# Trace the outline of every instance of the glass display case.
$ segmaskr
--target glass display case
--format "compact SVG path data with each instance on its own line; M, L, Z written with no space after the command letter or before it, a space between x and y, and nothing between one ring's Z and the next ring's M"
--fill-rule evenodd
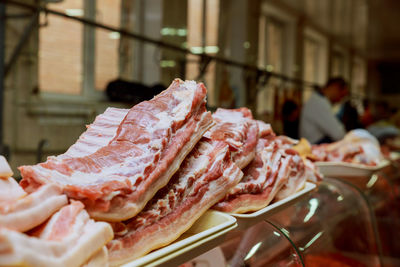
M394 159L391 160L391 164L385 168L369 176L359 177L342 177L340 180L353 186L359 190L367 203L371 211L373 223L375 224L377 231L377 243L379 247L383 266L400 266L400 243L397 241L400 240L400 226L400 161L399 156L395 155Z
M377 236L377 229L371 211L361 191L352 185L338 179L326 178L315 191L295 204L279 212L267 219L247 229L231 231L227 236L225 240L217 249L220 257L226 266L378 266L382 265L381 250ZM185 266L212 266L216 261L215 253L210 255L205 254L186 263Z

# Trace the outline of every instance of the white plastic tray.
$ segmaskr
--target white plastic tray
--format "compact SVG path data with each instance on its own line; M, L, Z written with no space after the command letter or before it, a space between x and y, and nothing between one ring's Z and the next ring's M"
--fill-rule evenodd
M332 177L336 178L345 177L354 177L371 176L373 173L382 169L390 164L390 161L383 159L379 165L374 166L370 166L361 164L342 162L316 162L315 164L319 169L322 174L326 177Z
M157 266L164 267L170 266L171 267L175 267L188 261L202 254L219 245L225 241L226 234L237 227L237 223L216 233L191 244L164 256L164 257L159 258L154 261L147 264L146 267L153 267Z
M289 206L298 201L308 193L313 190L317 186L314 184L307 181L305 187L301 190L292 195L291 195L284 199L271 204L266 207L255 212L242 214L230 213L230 215L236 217L239 229L249 228L250 226L264 220L270 216L283 209Z
M233 229L237 226L235 218L224 213L216 211L209 210L198 219L194 225L177 240L171 244L167 246L152 252L138 259L121 266L125 267L154 266L162 265L166 267L165 262L170 261L176 262L180 261L181 263L197 256L201 254L200 251L204 252L210 249L210 243L221 242L221 240L227 232ZM190 251L194 249L197 251ZM173 265L168 265L169 266L175 266Z

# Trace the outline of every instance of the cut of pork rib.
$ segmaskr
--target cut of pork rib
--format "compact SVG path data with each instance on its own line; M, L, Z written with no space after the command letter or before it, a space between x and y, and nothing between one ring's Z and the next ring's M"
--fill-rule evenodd
M258 131L259 131L257 122L254 120L250 110L243 107L238 109L228 109L218 108L216 112L212 115L216 125L211 128L210 130L205 133L204 137L214 140L224 141L229 144L231 151L234 163L241 169L248 165L255 155L255 150L258 138Z
M96 254L113 237L113 233L109 224L104 222L96 222L90 219L87 213L83 208L83 204L79 202L72 202L72 204L64 207L52 216L48 222L40 228L36 229L32 236L2 227L0 227L0 265L5 266L19 266L48 267L75 267L80 266L88 261L90 257Z
M0 179L0 226L2 226L14 230L23 232L32 229L45 221L55 212L68 203L66 196L62 194L62 190L57 185L53 184L44 185L32 194L27 195L13 178L7 179ZM5 199L8 195L9 199Z
M183 162L179 170L170 181L166 187L162 188L146 206L144 210L135 217L123 223L114 223L114 229L116 238L108 244L110 261L112 265L117 265L141 256L153 250L168 244L175 240L184 232L210 207L225 195L241 178L243 174L239 168L232 162L228 146L225 142L211 140L203 138Z
M206 89L203 84L197 84L192 81L184 82L176 78L169 88L149 101L145 101L131 108L118 127L114 137L108 143L91 154L84 152L84 156L71 157L72 152L65 157L51 157L44 163L32 166L23 166L19 168L23 179L21 183L24 187L29 188L38 184L56 183L63 187L64 192L71 198L78 199L84 202L86 208L94 218L111 221L119 221L131 218L136 215L161 187L165 186L177 169L182 161L212 124L212 117L205 107Z
M242 180L218 203L212 209L233 213L243 213L255 211L265 207L272 201L277 193L292 179L298 181L297 172L301 179L304 177L304 165L301 158L296 151L289 149L282 144L282 140L287 140L279 137L271 137L267 138L260 138L257 145L256 156L254 160L243 170L244 176ZM294 185L291 181L289 189Z
M57 156L58 159L71 158L82 157L87 156L95 152L99 149L107 145L115 136L118 128L120 124L125 117L129 110L130 109L107 108L105 112L97 116L95 120L91 125L87 126L87 130L80 136L76 143L71 146L64 154Z

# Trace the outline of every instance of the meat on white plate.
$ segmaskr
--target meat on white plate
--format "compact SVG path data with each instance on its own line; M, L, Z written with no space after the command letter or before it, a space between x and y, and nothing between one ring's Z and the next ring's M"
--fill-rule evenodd
M362 129L357 129L349 132L342 140L328 144L314 145L312 148L312 152L314 157L313 160L320 161L346 162L369 165L372 166L378 165L383 159L378 140L367 131Z
M62 187L64 192L71 198L81 200L92 217L103 220L112 221L119 221L128 219L140 212L145 205L161 187L165 186L176 171L185 157L192 149L202 136L212 125L212 118L210 113L206 111L205 103L206 99L206 89L202 83L197 84L193 81L182 81L176 78L167 90L156 96L152 100L143 102L130 109L124 118L122 110L109 110L119 121L123 116L120 124L108 120L96 119L95 123L80 138L75 146L62 156L48 158L46 162L32 166L23 166L19 167L23 179L21 183L29 192L41 184L56 183ZM94 145L93 149L86 147ZM103 137L103 129L106 131Z
M115 238L108 245L111 266L118 265L141 256L153 250L166 245L174 241L184 232L191 227L196 220L208 209L220 199L234 186L239 182L243 174L239 168L232 162L228 146L225 142L210 140L204 137L183 162L179 170L170 181L167 186L160 190L156 195L137 216L125 222L113 223Z
M263 122L258 122L261 127L260 136L257 144L256 155L252 162L243 170L244 174L242 179L220 202L213 206L213 209L233 213L243 213L255 211L265 207L279 194L285 197L288 193L292 193L302 188L305 183L305 171L304 164L298 153L290 148L291 140L284 137L276 137L272 131L268 133L262 130L267 128ZM282 193L279 192L283 189Z
M259 128L257 123L253 118L251 111L248 109L243 107L238 109L228 109L218 108L216 112L212 116L216 124L204 134L204 137L214 140L224 141L229 144L229 145L234 163L241 169L242 169L251 162L255 155L255 149L257 144Z
M42 186L35 192L31 194L27 194L19 185L14 178L10 177L6 178L0 178L0 226L19 231L27 231L37 226L42 223L63 206L67 204L67 197L61 193L61 189L57 185L51 184ZM3 156L0 160L0 172L10 174L10 171L3 171L9 168L8 163Z
M78 267L86 263L102 249L107 242L113 238L113 232L109 224L104 222L96 222L90 218L82 203L78 201L72 201L72 203L64 207L52 216L47 223L38 227L31 231L29 235L0 226L0 266L6 266L61 267Z

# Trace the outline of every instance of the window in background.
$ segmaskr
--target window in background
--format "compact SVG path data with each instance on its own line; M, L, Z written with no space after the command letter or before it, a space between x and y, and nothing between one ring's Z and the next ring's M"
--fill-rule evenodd
M344 54L338 51L333 51L332 55L331 64L331 76L334 77L339 76L344 77L345 75L345 59Z
M259 67L264 68L269 71L282 73L283 67L283 63L284 35L284 24L270 17L262 16L260 18L259 41L259 56L258 63ZM267 85L259 91L257 99L257 113L260 115L272 116L274 111L275 94L276 96L278 94L277 90L281 84L281 80L271 77Z
M197 54L205 53L213 55L217 54L219 49L218 46L218 31L219 9L219 0L188 0L187 27L187 48ZM213 106L217 106L215 94L215 62L211 62L208 66L207 71L204 77L204 81L207 87L208 94L207 99L208 105ZM187 55L186 74L186 79L196 79L199 74L199 57L194 55Z
M304 48L304 80L310 82L317 82L318 70L318 58L319 50L318 43L311 39L307 38L305 39Z
M96 29L95 34L96 38L95 49L95 88L98 90L104 90L109 82L119 77L119 54L120 34L117 32L112 32L101 29ZM118 28L120 27L121 11L121 0L97 0L96 5L96 21L100 23L112 26Z
M320 48L318 42L310 38L305 38L304 43L304 58L303 77L305 81L313 83L318 83L318 79L320 68L319 64L320 60ZM311 93L313 88L309 87L306 87L303 94L303 102L307 101Z
M83 24L64 18L52 15L48 15L47 19L41 13L40 21L42 25L47 21L47 25L39 28L39 87L41 92L69 94L80 94L82 90L82 56L83 34ZM72 16L83 16L83 0L66 0L62 2L54 4L48 4L48 8L64 12Z
M352 94L358 97L364 97L365 95L366 83L366 66L365 61L361 58L356 58L353 60L352 69L352 73L351 88Z

